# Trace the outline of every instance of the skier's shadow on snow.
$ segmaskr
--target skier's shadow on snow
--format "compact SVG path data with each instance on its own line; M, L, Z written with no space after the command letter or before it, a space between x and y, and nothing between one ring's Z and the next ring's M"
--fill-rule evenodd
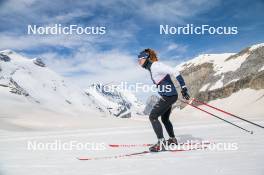
M201 141L204 139L197 137L195 137L189 134L184 134L186 135L179 135L175 137L177 138L179 142L184 143L188 141L192 141L190 140L195 141L193 140L197 141Z

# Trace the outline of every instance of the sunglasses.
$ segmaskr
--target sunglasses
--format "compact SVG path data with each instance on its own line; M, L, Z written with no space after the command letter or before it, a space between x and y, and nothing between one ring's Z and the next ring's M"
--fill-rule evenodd
M142 52L138 55L138 60L145 59L149 58L150 55L146 52L144 51Z

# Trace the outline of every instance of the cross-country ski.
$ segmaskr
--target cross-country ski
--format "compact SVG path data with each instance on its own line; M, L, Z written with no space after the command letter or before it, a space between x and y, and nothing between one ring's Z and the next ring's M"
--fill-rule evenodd
M135 147L147 147L153 145L150 143L146 143L142 144L143 143L139 144L108 144L108 146L113 148L128 147L128 148ZM185 143L181 143L177 144L180 146L185 145L198 145L205 144L209 144L212 142L207 141L199 142L195 141L191 142L193 141L189 141Z
M95 157L79 157L76 159L81 160L105 160L112 159L127 158L149 154L155 154L154 152L148 151L143 151L141 152L137 152L125 154L111 156ZM161 152L169 152L173 153L180 152L196 150L204 150L208 147L205 145L198 145L200 146L188 148L184 149L183 148L177 149L170 149L164 150Z

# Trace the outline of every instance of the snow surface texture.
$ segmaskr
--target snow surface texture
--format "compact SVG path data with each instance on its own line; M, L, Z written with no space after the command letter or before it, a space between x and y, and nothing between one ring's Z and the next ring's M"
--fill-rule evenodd
M221 116L255 132L255 134L251 135L219 120L188 107L181 111L177 109L173 111L172 116L173 124L175 129L176 137L182 142L190 139L207 140L219 143L237 143L238 150L229 151L203 150L171 153L167 152L141 156L136 156L117 159L102 160L82 161L76 159L76 157L94 157L112 155L119 155L147 150L143 147L133 148L111 148L107 146L105 150L89 151L82 150L64 151L33 151L27 150L27 141L34 141L47 143L56 140L66 143L73 141L84 143L91 142L110 144L115 143L129 143L133 144L148 143L153 143L156 139L149 122L147 118L143 121L134 119L101 118L98 120L92 117L89 121L95 124L88 127L90 129L81 129L49 131L13 131L1 130L0 139L0 175L7 175L28 174L41 175L58 175L62 174L66 175L75 174L95 175L108 174L144 174L155 175L175 173L189 175L219 174L224 175L263 175L264 170L263 163L264 152L263 148L264 144L264 134L263 129L259 129L246 123L221 114ZM264 99L263 101L264 90L258 91L247 89L234 94L228 98L221 100L212 101L211 104L236 113L248 119L260 124L264 125L263 111ZM239 100L247 95L247 100Z
M208 83L204 85L200 90L202 93L202 91L206 91L207 89L210 84L211 83Z
M260 70L259 68L259 72L264 70L264 65Z
M222 76L220 80L218 80L212 87L211 86L209 90L212 90L217 89L223 87L223 80L224 76Z

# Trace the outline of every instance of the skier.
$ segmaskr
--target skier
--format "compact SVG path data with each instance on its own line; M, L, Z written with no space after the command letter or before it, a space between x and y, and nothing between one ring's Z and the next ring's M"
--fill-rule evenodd
M150 49L146 49L138 54L138 61L140 66L141 66L150 72L151 80L152 78L153 83L157 85L158 91L160 98L158 102L154 106L150 113L149 118L152 125L154 131L158 139L158 142L150 147L149 150L155 152L161 151L165 150L165 145L178 144L177 140L174 133L173 126L169 118L171 112L172 106L178 99L178 95L174 84L171 78L176 78L179 83L181 87L181 92L184 99L189 100L190 97L183 78L179 72L168 66L158 61L157 55L154 50ZM163 123L167 132L170 137L166 142L163 135L163 130L160 122L158 119L160 115Z

